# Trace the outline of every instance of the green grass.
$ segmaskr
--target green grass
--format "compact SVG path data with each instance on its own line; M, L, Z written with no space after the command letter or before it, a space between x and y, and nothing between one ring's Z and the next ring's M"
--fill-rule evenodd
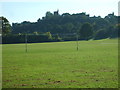
M2 82L3 88L118 88L118 40L116 39L103 39L105 40L85 41L79 41L79 51L76 50L76 43L75 41L65 42L42 43L40 43L28 44L28 53L25 53L25 44L6 44L2 46L3 48L3 80Z

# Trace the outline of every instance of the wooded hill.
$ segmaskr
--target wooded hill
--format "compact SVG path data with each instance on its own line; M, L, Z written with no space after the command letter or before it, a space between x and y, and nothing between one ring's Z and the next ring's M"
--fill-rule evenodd
M52 13L48 11L45 16L44 18L43 16L41 20L40 18L36 21L38 22L34 22L24 21L20 23L12 23L11 30L11 34L9 32L9 35L24 35L26 33L28 33L30 35L48 35L49 38L51 38L51 41L54 41L57 34L57 38L59 38L59 40L76 40L76 35L78 35L78 39L81 40L98 39L110 38L114 38L118 37L118 27L120 27L120 25L119 16L114 15L114 13L110 14L109 14L103 18L100 16L96 16L90 17L89 14L83 13L85 12L81 13L74 14L64 13L61 15L60 16L59 11L54 11L56 12ZM48 34L45 34L46 33Z

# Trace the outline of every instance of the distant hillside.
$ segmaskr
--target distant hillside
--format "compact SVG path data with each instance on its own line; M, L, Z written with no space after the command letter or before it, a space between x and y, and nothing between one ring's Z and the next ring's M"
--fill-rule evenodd
M64 13L61 15L60 16L59 11L55 11L54 13L48 12L46 12L46 15L40 19L40 18L35 22L24 21L21 23L12 23L12 26L9 25L9 21L6 18L2 17L1 18L4 23L2 23L3 29L2 34L3 32L3 36L7 42L11 40L12 37L14 41L21 40L19 41L24 42L24 38L20 39L22 37L24 37L25 33L28 33L29 39L30 37L30 42L38 42L43 41L41 42L48 41L53 41L70 40L76 40L77 37L79 41L80 40L83 40L96 39L113 38L117 38L119 35L120 19L120 17L119 16L115 16L114 13L110 14L109 14L103 18L100 16L95 17L97 16L90 17L89 14L83 13L85 12L81 13L74 14ZM19 39L16 39L16 36L19 37ZM46 37L46 40L45 38L43 39L42 37ZM7 38L6 36L7 34ZM14 40L15 39L17 40Z

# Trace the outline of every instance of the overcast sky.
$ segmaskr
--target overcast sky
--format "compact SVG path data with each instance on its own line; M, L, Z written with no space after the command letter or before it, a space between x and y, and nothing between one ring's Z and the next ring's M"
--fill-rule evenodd
M9 3L8 0L0 0L0 16L3 16L7 18L10 22L10 23L15 22L13 23L19 22L19 23L23 21L27 21L36 22L38 18L42 18L48 10L49 11L52 13L58 9L60 14L66 13L66 12L71 14L76 13L80 13L85 12L91 16L101 16L103 17L113 12L118 16L118 1L120 0L18 0L9 0Z

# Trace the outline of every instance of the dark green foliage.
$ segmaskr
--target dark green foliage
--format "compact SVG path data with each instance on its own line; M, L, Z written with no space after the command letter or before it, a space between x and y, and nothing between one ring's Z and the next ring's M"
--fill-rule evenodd
M90 36L94 35L93 34L92 25L91 27L90 23L84 23L81 28L79 32L80 34L80 39L87 40L91 37Z
M62 40L57 33L55 36L54 34L53 40L56 41L62 41Z
M73 14L72 15L68 13L63 13L61 16L58 11L57 11L53 13L52 13L48 11L47 13L46 11L46 16L41 19L40 18L36 21L38 22L33 23L29 22L25 22L25 21L21 23L13 23L12 27L13 31L12 33L25 33L27 31L30 33L32 33L36 31L37 32L51 32L51 34L61 34L76 33L84 23L90 23L93 28L93 32L96 32L102 29L104 29L108 30L108 27L112 25L114 26L118 23L117 20L118 22L118 17L113 14L115 13L109 14L104 18L99 17L101 16L95 17L97 16L91 17L85 13L81 13Z
M110 38L114 38L118 37L119 31L118 33L119 28L118 30L118 25L114 26L112 25L108 27L103 29L98 30L95 34L94 39L101 39Z
M49 33L51 32L46 32L48 33L38 34L39 35L32 34L28 34L27 37L27 42L29 43L33 43L46 42L53 42L54 40L54 42L63 40L57 35L58 36L55 36L51 37L53 36ZM25 43L25 34L19 35L20 34L16 34L12 35L2 36L2 43L5 44L18 43Z
M6 36L2 36L2 43L4 44L5 43L9 44L10 43L24 43L25 41L25 35L18 35L20 36L16 35L8 35Z
M24 21L21 23L13 23L12 26L12 34L17 34L18 36L20 32L21 34L25 33L28 33L36 35L39 35L34 37L31 36L32 41L33 41L33 37L35 39L39 39L35 37L37 37L42 33L47 35L50 41L61 41L61 39L65 41L66 40L76 40L76 33L79 33L79 40L88 40L93 38L94 39L112 38L114 38L118 37L119 30L120 24L119 26L120 19L119 21L120 17L119 16L115 16L114 13L110 14L109 14L103 18L99 16L97 17L95 16L91 17L87 14L83 12L84 13L80 13L74 14L64 13L61 15L60 15L58 10L53 13L49 12L51 11L46 12L46 14L44 18L43 16L41 20L40 18L35 22ZM5 31L5 33L9 33L10 32L10 28L9 23L8 23L9 29L6 28L6 29L2 31ZM35 40L37 42L39 42L39 40ZM6 18L6 22L8 22L8 21ZM43 37L43 41L44 39L46 37Z
M116 27L116 29L118 33L119 34L117 34L119 38L120 36L120 25L119 23Z
M97 31L94 37L95 40L107 38L108 36L106 30L102 29L98 31Z
M0 30L2 30L2 35L7 35L10 34L11 31L11 25L9 24L9 21L5 17L0 17L0 22L1 22L2 27L0 27L1 29ZM1 31L0 32L1 32Z

